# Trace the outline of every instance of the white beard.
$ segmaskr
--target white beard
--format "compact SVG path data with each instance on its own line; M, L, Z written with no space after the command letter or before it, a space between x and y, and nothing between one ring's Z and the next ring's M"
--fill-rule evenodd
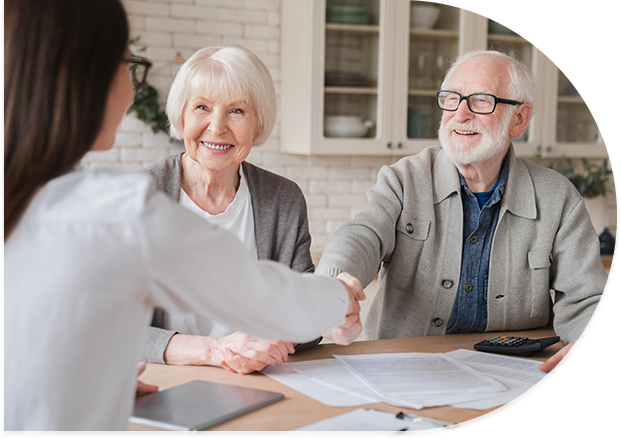
M461 124L457 123L454 119L450 119L446 124L441 123L438 133L440 142L443 149L446 154L453 163L457 165L464 165L481 164L505 150L510 140L508 133L508 129L511 121L513 113L509 112L493 132L488 131L484 126L474 120ZM451 139L451 133L455 130L466 132L477 132L482 137L478 145L471 147L467 146L466 138L463 142L458 139Z

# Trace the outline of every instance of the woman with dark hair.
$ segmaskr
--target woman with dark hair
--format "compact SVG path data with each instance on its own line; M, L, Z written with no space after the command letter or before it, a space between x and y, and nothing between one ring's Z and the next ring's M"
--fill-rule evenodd
M5 338L5 379L4 420L5 430L125 430L132 408L138 359L154 306L179 312L194 312L239 330L267 338L309 341L343 323L345 315L359 311L356 299L365 297L359 283L346 275L338 280L311 275L300 275L277 263L255 261L233 235L199 218L156 190L149 176L102 171L88 172L79 169L79 162L87 151L110 149L113 145L115 132L133 98L133 88L143 82L147 71L131 80L128 66L149 66L148 61L131 56L128 50L128 24L120 0L7 0L5 7L5 328L12 335Z

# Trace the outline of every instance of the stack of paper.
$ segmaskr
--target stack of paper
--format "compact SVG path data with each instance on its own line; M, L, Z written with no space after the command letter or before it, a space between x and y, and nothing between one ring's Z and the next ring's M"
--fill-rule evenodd
M537 368L540 362L466 350L458 350L444 354L412 353L336 356L332 359L318 360L285 364L266 368L263 373L325 404L335 406L349 406L381 402L418 409L431 406L450 405L461 408L486 409L507 403L528 389L546 375Z

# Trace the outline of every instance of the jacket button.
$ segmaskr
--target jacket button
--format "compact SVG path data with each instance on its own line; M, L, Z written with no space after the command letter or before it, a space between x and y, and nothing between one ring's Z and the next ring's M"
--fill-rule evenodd
M475 244L478 240L479 239L475 236L473 236L470 238L470 242L473 244Z
M406 226L406 230L408 234L412 234L414 229L412 224L410 223L409 222Z
M436 318L432 320L432 325L436 327L442 326L443 322L443 320L439 318Z
M473 287L471 284L467 284L465 288L468 292L472 291Z
M452 288L453 284L453 281L451 280L446 279L442 281L442 285L445 289L449 289Z

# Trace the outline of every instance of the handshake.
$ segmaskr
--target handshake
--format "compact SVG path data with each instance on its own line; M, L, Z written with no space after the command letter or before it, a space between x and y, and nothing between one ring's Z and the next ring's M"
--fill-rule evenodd
M362 331L362 323L360 319L360 308L359 301L364 300L366 297L359 280L348 273L343 272L337 276L337 280L341 281L346 288L349 294L349 305L344 323L326 334L322 334L323 337L332 341L340 345L348 345L355 341Z

